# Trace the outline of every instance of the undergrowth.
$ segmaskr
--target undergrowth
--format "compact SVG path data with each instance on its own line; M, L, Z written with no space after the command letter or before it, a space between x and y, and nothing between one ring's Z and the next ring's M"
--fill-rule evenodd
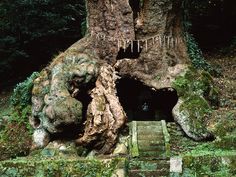
M197 43L192 34L185 32L185 39L187 44L187 48L189 56L193 65L196 69L201 69L206 71L214 75L219 75L219 72L208 63L204 58L202 52L199 47Z
M29 131L30 130L31 132L31 128L28 122L28 117L30 116L31 112L31 102L33 83L34 79L36 79L39 75L39 73L37 72L33 72L31 76L29 77L24 81L16 85L16 86L10 99L10 104L12 108L12 112L10 116L10 120L11 122L14 121L18 123L25 123Z
M11 105L17 109L21 110L28 106L31 102L31 92L33 87L33 83L34 79L36 79L39 75L39 73L38 72L34 72L34 73L24 81L16 85L15 89L14 90L13 94L10 99L11 103Z
M189 33L190 30L192 26L189 15L190 12L189 11L191 5L189 0L184 0L182 3L183 15L183 19L184 35L187 46L187 50L188 54L193 66L197 69L205 70L206 71L215 76L219 76L220 75L220 71L217 69L212 67L204 58L201 50L198 45L196 40L195 39L192 34Z
M0 153L1 155L0 160L4 160L9 158L13 158L17 156L28 155L31 145L31 135L33 130L29 123L28 119L31 114L31 98L32 94L31 94L33 86L33 81L38 77L39 73L35 72L22 83L17 84L12 95L10 99L10 112L6 117L8 119L3 122L4 126L0 130Z

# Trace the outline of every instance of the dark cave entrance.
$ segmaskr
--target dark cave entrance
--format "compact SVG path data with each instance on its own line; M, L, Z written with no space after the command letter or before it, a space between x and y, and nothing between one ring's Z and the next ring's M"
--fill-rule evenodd
M165 88L155 91L144 85L139 81L127 78L123 78L117 81L117 88L118 96L123 107L128 117L128 121L136 120L137 121L154 121L165 120L168 122L174 121L172 114L172 109L177 104L178 98L176 90L169 88Z

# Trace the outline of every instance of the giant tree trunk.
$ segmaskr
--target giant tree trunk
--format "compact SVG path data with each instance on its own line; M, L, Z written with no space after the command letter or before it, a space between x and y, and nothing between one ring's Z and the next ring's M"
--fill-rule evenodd
M127 117L117 95L116 84L116 80L120 77L126 77L141 81L145 85L155 90L172 87L172 83L177 77L185 72L189 61L182 32L181 15L181 0L145 0L143 1L133 0L94 0L87 0L87 18L88 30L86 36L82 39L74 44L67 50L54 59L52 63L41 72L40 77L35 80L34 84L32 101L33 105L32 114L30 120L35 129L34 137L35 143L39 146L44 146L50 141L59 137L76 138L76 143L80 145L87 146L98 149L102 153L109 153L116 143L120 131L127 121ZM183 124L183 128L189 136L196 137ZM174 116L180 124L183 122L179 116Z

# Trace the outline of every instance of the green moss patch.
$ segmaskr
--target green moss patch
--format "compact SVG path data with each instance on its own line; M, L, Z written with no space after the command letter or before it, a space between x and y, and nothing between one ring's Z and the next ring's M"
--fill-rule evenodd
M183 174L180 176L186 176L190 177L199 176L212 176L216 177L229 176L234 176L236 173L236 168L235 170L236 164L236 151L232 152L225 152L210 154L209 155L187 156L183 157Z
M185 99L183 104L181 105L180 110L180 111L187 110L189 111L191 117L201 118L208 114L211 109L208 103L205 99L200 96L196 95L191 95Z
M8 123L7 123L2 131L0 131L0 160L3 160L16 157L17 156L24 156L28 154L31 146L31 139L32 139L25 124L24 123L10 122Z
M213 177L234 176L236 173L236 149L230 150L223 149L216 146L214 142L210 142L212 143L205 143L201 145L196 146L193 150L184 153L180 155L182 157L183 161L183 167L182 165L183 172L181 173L171 173L171 177L178 176L188 177L203 176L215 176Z
M24 156L28 154L31 146L32 136L31 138L32 129L29 123L28 118L31 114L31 101L33 82L36 77L38 77L38 73L35 72L29 77L24 81L16 85L13 93L7 106L7 111L2 111L5 113L0 115L2 117L7 117L4 119L0 118L2 126L0 128L0 160L3 160L16 157L17 156Z
M191 95L198 95L203 97L207 100L208 100L211 105L216 106L218 103L218 90L215 86L214 88L213 80L209 73L204 71L197 70L193 68L190 67L183 76L178 76L174 82L173 81L172 87L176 89L179 97L187 98L188 97Z
M38 77L39 73L35 72L30 76L25 81L18 84L17 85L14 90L13 95L11 97L11 104L17 109L21 110L25 107L29 105L31 102L31 98L32 94L31 93L33 86L33 81Z
M58 176L63 177L73 176L102 177L111 177L114 172L117 168L122 168L125 163L125 159L121 158L110 159L102 160L94 159L90 160L82 159L49 159L41 160L33 159L21 158L14 160L2 161L0 164L0 176L4 176L18 177L22 176L27 177L32 176L39 177L43 176L44 177Z

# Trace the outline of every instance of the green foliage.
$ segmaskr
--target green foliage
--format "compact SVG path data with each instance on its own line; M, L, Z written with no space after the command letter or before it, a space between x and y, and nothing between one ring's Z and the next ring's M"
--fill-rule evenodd
M33 74L24 81L18 84L17 85L15 88L13 93L10 99L10 106L12 107L9 119L9 121L15 123L24 125L27 129L29 134L33 133L31 132L33 131L31 126L29 125L28 118L31 114L31 102L33 83L34 79L36 79L39 75L39 73L35 72Z
M6 123L4 129L0 131L0 151L1 157L0 155L0 160L3 160L16 157L17 156L27 155L29 152L31 145L31 140L32 138L28 131L27 127L26 127L25 123L21 122L12 121Z
M236 120L235 113L228 111L230 112L225 113L223 118L219 117L217 117L219 121L217 123L215 126L215 132L218 136L222 137L228 134L229 132L229 135L232 131L236 130Z
M157 163L153 162L145 161L140 161L136 159L137 160L131 160L129 163L129 167L127 168L132 169L148 170L153 171L157 169Z
M34 79L36 79L39 75L39 73L38 72L34 72L33 74L24 81L18 84L17 85L14 90L13 95L11 97L11 105L16 108L16 110L22 111L23 115L24 114L24 110L27 106L31 104L31 92L33 87L33 83Z
M193 66L197 69L201 69L206 71L214 75L218 75L221 73L218 71L209 64L204 58L202 52L197 43L195 39L192 34L189 33L190 29L191 29L192 25L190 17L190 13L193 11L192 6L199 6L194 8L205 9L205 6L209 4L208 3L207 1L199 3L200 2L196 1L192 0L193 1L188 0L184 0L182 3L183 15L183 23L184 31L185 29L184 35L187 45L187 50Z
M10 161L4 161L0 163L0 176L13 176L17 173L18 176L42 176L46 177L57 176L69 177L70 176L93 177L111 177L115 169L119 167L120 163L124 163L124 159L120 158L120 159L116 158L109 161L103 161L94 159L90 160L68 159L63 158L57 159L50 159L40 160L28 157L29 159L25 158L21 158Z
M233 176L234 173L235 175L235 163L236 151L232 151L225 150L218 148L217 148L212 144L206 143L203 145L199 145L201 146L196 147L196 149L192 151L182 155L184 165L183 176L192 176L191 174L196 174L194 176L220 176L218 177L225 176Z
M33 131L29 123L28 118L31 114L31 93L33 85L33 80L38 77L39 73L35 72L23 82L18 84L15 88L13 94L10 99L10 111L8 115L8 120L4 122L4 126L0 129L0 154L2 154L0 160L2 160L28 154L31 144L31 135Z
M185 32L185 38L186 40L188 53L193 65L195 68L204 70L210 72L211 74L218 75L219 73L208 63L207 62L204 58L202 53L197 43L192 35L187 32Z
M47 0L40 1L24 0L2 0L0 3L0 56L0 80L4 80L8 77L14 77L23 74L27 74L41 65L46 64L53 54L60 50L63 50L81 37L81 33L80 26L81 22L85 20L85 5L84 0L76 2L72 0L63 1Z
M235 173L235 162L236 153L235 149L223 149L222 147L218 147L215 141L214 142L210 142L199 145L198 145L192 150L181 154L183 161L184 167L182 176L206 176L204 175L211 176L233 176L231 175Z
M230 150L235 149L236 141L236 120L235 113L234 111L226 110L228 111L222 114L223 115L219 114L215 115L216 122L214 126L213 130L212 130L217 137L216 141L214 142L215 146L222 149L226 149Z
M85 19L81 22L81 33L84 37L87 31L87 23Z

